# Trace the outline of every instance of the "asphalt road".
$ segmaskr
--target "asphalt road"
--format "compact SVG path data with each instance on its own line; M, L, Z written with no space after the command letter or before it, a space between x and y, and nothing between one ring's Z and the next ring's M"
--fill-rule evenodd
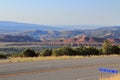
M113 57L96 58L86 58L82 59L66 60L49 61L34 62L16 63L0 64L0 80L99 80L100 75L100 71L99 73L98 68L103 67L111 69L115 69L120 70L120 56L111 56ZM108 73L103 73L103 76L109 76L114 74Z

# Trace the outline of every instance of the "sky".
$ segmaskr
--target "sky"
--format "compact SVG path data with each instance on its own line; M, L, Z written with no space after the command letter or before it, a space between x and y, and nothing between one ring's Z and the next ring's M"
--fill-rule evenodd
M83 24L88 25L120 25L120 0L0 0L0 21L12 21L30 23L40 24L49 25L79 25Z

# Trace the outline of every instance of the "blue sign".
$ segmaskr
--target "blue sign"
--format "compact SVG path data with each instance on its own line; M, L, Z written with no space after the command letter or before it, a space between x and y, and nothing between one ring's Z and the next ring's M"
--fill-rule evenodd
M99 71L102 72L113 73L113 74L118 73L118 70L113 70L105 68L99 68Z

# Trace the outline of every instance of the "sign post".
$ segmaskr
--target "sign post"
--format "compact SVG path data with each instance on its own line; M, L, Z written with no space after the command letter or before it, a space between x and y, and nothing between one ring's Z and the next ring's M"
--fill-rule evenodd
M102 80L102 76L104 76L102 74L103 72L108 73L117 74L118 72L118 70L109 69L105 68L99 68L100 74L100 79Z
M100 72L100 79L102 80L102 72Z

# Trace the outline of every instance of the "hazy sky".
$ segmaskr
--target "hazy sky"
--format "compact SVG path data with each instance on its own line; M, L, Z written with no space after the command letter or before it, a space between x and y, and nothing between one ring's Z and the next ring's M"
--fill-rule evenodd
M0 21L12 21L25 22L42 24L47 25L74 25L85 24L89 25L93 24L102 25L120 25L120 0L0 0Z

